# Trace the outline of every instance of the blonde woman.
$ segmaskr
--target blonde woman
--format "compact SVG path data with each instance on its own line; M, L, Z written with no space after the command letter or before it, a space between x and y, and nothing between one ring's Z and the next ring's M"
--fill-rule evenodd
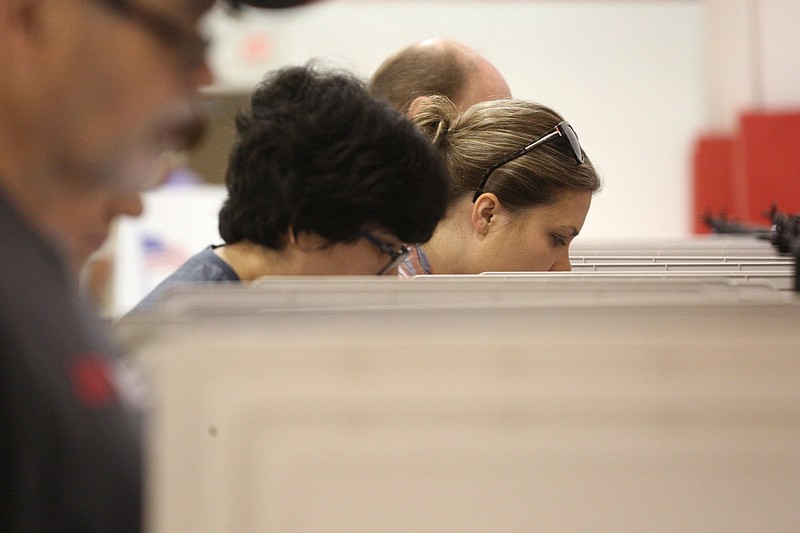
M471 274L490 271L570 271L569 245L582 229L593 196L600 188L600 178L580 145L574 129L555 111L543 105L519 99L509 99L478 103L460 115L453 103L444 96L431 96L415 101L412 120L445 155L450 175L449 201L446 214L427 243L414 245L410 255L401 264L399 272L402 277L426 274Z

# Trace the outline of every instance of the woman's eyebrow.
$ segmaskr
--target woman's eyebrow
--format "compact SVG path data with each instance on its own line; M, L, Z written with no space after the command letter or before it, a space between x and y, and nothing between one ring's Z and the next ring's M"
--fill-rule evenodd
M575 237L579 235L579 230L573 226L560 226L559 229L564 230L565 230L569 233L571 237Z

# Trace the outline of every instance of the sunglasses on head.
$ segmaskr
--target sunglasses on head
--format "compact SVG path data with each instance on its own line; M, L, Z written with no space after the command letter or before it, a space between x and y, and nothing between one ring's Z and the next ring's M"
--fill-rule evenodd
M479 183L473 198L473 204L484 191L484 188L489 177L496 169L503 165L528 153L535 148L560 137L567 138L574 157L578 164L582 164L585 158L576 133L568 121L562 121L543 136L531 142L523 148L507 156L491 166L483 175Z

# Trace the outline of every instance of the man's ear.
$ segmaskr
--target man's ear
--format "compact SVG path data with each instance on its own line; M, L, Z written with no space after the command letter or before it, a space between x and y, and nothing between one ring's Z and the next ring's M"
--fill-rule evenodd
M471 224L476 233L483 236L487 234L492 226L497 224L497 216L504 210L501 203L494 193L482 193L473 204L471 215Z

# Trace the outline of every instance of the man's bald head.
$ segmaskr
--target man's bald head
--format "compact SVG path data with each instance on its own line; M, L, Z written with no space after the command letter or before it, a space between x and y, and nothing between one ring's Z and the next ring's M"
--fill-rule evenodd
M511 97L510 89L500 72L485 58L473 49L459 42L449 39L440 38L426 40L411 45L395 53L380 65L372 77L370 84L374 93L387 99L399 111L406 112L416 97L433 94L443 94L454 102L459 110L463 111L478 102Z

